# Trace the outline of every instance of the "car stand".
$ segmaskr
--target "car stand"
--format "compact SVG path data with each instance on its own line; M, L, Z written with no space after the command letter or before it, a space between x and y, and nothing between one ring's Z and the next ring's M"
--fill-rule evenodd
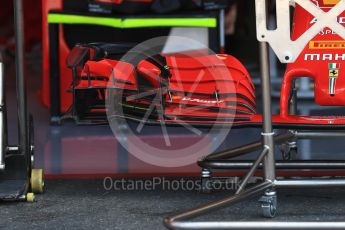
M262 31L267 31L266 26L266 21L264 21L266 0L256 0L257 16L258 38L261 42L260 47L261 73L261 86L263 101L263 118L262 137L261 141L253 143L234 149L213 154L200 161L199 164L202 168L202 180L207 180L202 184L207 184L212 177L211 169L226 169L249 168L249 170L242 180L235 194L224 198L189 210L185 212L168 217L164 219L165 226L170 229L278 229L345 229L345 222L278 222L256 221L191 221L190 219L194 218L221 208L228 207L239 202L256 196L260 197L259 202L260 202L263 216L267 218L274 218L277 208L277 191L279 188L322 187L345 186L345 179L277 179L276 174L276 168L295 169L345 169L345 162L340 161L334 162L318 162L314 161L296 162L275 162L274 149L275 145L290 141L292 144L296 139L301 138L344 137L344 132L332 132L310 131L306 132L288 131L282 134L276 135L273 130L272 119L271 83L270 79L269 62L268 43L274 46L277 56L281 61L285 58L288 60L295 60L300 51L294 49L287 57L283 45L272 42L273 38L277 33L266 34ZM261 149L261 153L259 154L254 162L238 162L230 161L230 159L244 154ZM318 15L319 19L324 22L331 17L336 17L345 10L345 1L341 0L334 8L333 15L329 14ZM263 170L263 182L249 188L246 187L250 179L260 166ZM290 1L291 2L301 4L306 10L316 16L316 12L315 7L302 0ZM277 16L285 14L279 10L288 8L288 1L277 1L278 7ZM327 26L334 27L338 34L344 38L345 29L335 28L334 21L332 25ZM290 111L295 112L295 103L292 96L290 99ZM312 37L319 31L308 31L306 35ZM282 23L287 22L278 17L277 21Z
M19 144L16 146L9 146L7 139L8 134L7 127L7 115L5 98L4 75L4 64L0 61L0 127L1 131L0 142L0 201L26 201L33 202L35 198L33 193L42 193L44 184L43 179L43 173L42 169L34 169L34 145L33 141L34 137L33 130L33 120L31 116L28 116L27 109L26 92L26 88L24 76L24 67L23 26L23 15L22 0L14 0L15 11L16 53L16 70L18 109L18 122Z

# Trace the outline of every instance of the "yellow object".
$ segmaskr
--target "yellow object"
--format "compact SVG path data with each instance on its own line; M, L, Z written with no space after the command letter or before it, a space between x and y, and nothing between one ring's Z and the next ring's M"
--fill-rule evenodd
M27 202L34 202L35 201L35 197L34 193L27 193L26 198Z
M42 193L43 191L44 186L43 175L43 170L41 169L32 169L31 174L30 182L31 184L32 192L37 193Z
M345 47L345 41L310 41L309 46L310 49L344 49Z
M338 3L339 2L341 1L339 0L325 0L323 1L325 5L334 5Z
M85 24L105 26L123 29L134 28L162 27L204 27L213 28L217 27L217 22L216 18L159 18L113 18L109 17L89 16L68 14L49 13L48 16L48 22L51 24Z

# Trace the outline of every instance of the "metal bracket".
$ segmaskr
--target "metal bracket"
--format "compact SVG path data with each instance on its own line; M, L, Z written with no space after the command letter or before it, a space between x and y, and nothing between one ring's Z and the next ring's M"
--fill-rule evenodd
M294 63L308 43L311 40L321 31L326 27L331 29L345 40L345 28L340 24L339 24L337 19L340 14L345 11L345 0L342 0L327 12L325 12L310 0L276 0L277 29L271 30L267 30L267 11L266 0L255 0L256 8L256 17L257 39L262 42L268 42L271 47L279 59L283 63ZM295 4L298 4L315 17L315 24L300 37L294 41L291 40L290 13L290 6Z

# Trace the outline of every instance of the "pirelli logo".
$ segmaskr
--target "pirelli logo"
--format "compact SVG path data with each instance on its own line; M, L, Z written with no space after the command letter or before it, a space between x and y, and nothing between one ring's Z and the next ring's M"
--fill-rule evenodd
M341 1L339 0L323 0L324 4L329 5L334 5L338 3L339 2Z
M309 44L309 48L312 49L345 49L345 41L311 41Z

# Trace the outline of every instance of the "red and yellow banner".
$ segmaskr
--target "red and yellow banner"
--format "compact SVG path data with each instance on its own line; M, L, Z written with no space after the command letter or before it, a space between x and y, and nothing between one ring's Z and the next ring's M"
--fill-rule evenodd
M323 0L323 3L326 5L334 5L338 3L339 2L341 1L339 0Z
M345 41L311 41L309 44L309 48L312 49L345 49Z

